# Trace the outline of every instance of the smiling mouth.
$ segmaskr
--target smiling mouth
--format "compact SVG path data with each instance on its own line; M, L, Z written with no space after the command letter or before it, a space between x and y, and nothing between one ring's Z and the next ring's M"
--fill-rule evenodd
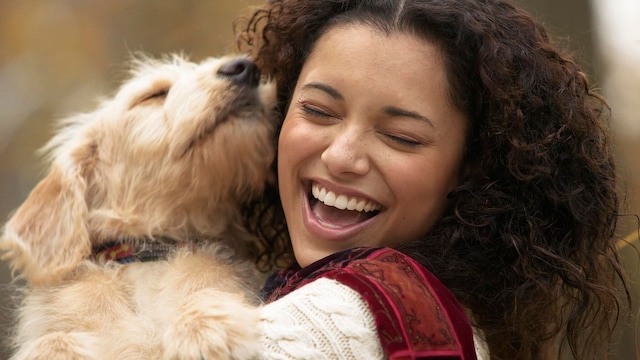
M347 196L342 194L338 194L328 190L316 183L312 183L309 195L309 204L313 213L321 224L327 227L334 228L342 228L360 223L372 218L381 212L382 206L372 201L360 198Z

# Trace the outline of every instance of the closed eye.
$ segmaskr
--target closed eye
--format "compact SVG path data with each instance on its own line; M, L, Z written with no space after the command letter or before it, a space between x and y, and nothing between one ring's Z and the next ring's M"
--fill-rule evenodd
M168 88L161 88L141 94L131 103L129 108L131 108L142 105L149 105L156 104L159 102L163 102L168 94L170 89Z
M338 116L332 111L320 106L305 104L299 104L301 115L303 118L312 123L322 126L332 125L340 122L342 119Z
M137 100L133 104L134 106L148 102L156 103L158 101L164 101L170 90L174 84L174 79L166 78L158 78L149 83L149 86L139 93Z
M144 97L141 101L142 102L155 99L165 98L167 95L169 91L169 89L167 88L165 89L161 89Z
M429 141L422 137L414 135L415 134L388 130L384 130L380 129L382 130L378 130L379 135L383 137L386 141L390 142L394 145L403 148L416 148L430 144Z
M385 135L387 138L395 142L400 145L408 147L417 147L421 145L422 145L422 143L414 140L402 137L391 135Z
M333 117L325 112L317 108L307 105L301 105L301 108L304 113L310 116L326 118Z

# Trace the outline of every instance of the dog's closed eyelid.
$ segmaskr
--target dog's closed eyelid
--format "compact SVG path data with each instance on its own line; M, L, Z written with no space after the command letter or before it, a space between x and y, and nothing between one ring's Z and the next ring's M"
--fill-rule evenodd
M170 89L169 87L165 88L161 88L141 94L136 101L133 102L131 107L134 107L143 103L153 100L164 100L168 94Z
M142 101L145 101L153 99L158 98L166 97L170 89L168 88L164 89L162 89L147 95L148 96L144 97Z
M132 103L132 107L151 100L164 99L168 94L172 86L173 86L174 80L169 78L159 77L148 82L148 87L139 90L142 90L136 98L136 100Z

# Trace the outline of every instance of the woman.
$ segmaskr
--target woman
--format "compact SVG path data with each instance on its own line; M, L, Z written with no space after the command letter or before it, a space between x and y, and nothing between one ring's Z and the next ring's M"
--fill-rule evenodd
M370 356L396 358L474 358L468 320L487 345L491 359L551 359L567 353L578 359L603 359L623 301L614 284L624 278L616 250L614 233L618 212L614 166L608 136L606 103L589 89L587 79L573 60L554 46L542 26L506 0L304 0L273 0L252 15L241 34L265 75L277 80L279 109L284 119L278 139L278 187L253 214L269 245L267 261L287 252L290 239L296 264L270 279L266 285L265 342L271 355L309 351L307 358L338 358L357 348ZM336 316L348 327L348 335L332 322ZM415 334L425 335L431 328L430 339L415 339ZM308 313L322 313L315 322ZM291 332L282 334L288 320Z

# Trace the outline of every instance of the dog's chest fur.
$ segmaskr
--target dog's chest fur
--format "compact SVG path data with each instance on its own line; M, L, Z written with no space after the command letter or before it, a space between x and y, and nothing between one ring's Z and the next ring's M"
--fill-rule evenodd
M255 323L256 315L254 306L245 307L240 304L257 305L255 290L246 284L257 284L254 267L252 263L237 263L228 248L219 244L209 244L195 249L181 248L171 253L163 260L119 264L115 262L100 265L88 260L83 262L73 274L63 285L35 287L31 289L27 298L30 303L29 310L19 315L24 322L39 322L42 330L48 333L68 333L99 332L103 341L98 343L93 339L92 350L103 354L105 359L134 358L162 358L169 339L174 336L175 331L189 333L202 331L200 319L208 319L223 324L227 316L245 316L247 325ZM29 342L35 334L22 333L18 337Z

